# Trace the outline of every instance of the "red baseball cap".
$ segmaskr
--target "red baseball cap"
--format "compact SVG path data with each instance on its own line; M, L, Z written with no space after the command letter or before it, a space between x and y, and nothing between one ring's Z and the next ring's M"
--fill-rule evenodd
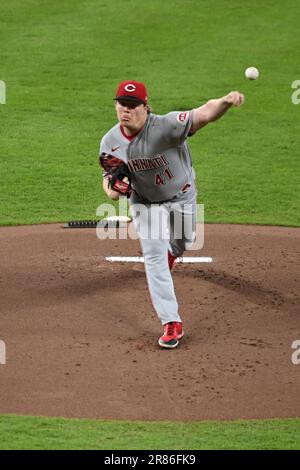
M148 100L147 91L144 83L135 81L122 81L119 85L116 94L115 100L121 99L125 99L141 103L146 104Z

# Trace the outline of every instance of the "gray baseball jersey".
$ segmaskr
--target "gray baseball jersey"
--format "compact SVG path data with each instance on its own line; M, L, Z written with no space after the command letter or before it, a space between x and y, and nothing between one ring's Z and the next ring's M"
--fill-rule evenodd
M157 115L150 113L142 130L132 139L125 136L119 123L113 127L103 138L100 144L100 154L103 152L119 158L128 164L132 175L131 182L133 188L141 199L148 202L158 202L172 200L186 185L191 183L195 178L190 151L186 140L192 126L192 117L193 111L179 112L174 111L165 115Z

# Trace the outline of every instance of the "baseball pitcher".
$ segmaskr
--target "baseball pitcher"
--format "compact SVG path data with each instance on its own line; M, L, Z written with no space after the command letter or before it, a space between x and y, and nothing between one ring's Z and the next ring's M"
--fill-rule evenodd
M192 110L170 112L164 116L152 113L148 103L147 89L143 83L135 81L123 81L119 85L114 99L118 123L103 136L100 145L100 164L103 169L103 188L110 199L117 200L121 195L129 197L130 208L136 230L139 236L144 257L147 280L152 303L164 328L163 334L157 341L162 348L176 348L184 334L181 316L180 316L171 273L176 261L194 241L196 218L196 198L195 175L188 143L188 139L206 125L220 118L233 106L241 106L245 100L243 94L234 91L218 99L209 100L206 104Z

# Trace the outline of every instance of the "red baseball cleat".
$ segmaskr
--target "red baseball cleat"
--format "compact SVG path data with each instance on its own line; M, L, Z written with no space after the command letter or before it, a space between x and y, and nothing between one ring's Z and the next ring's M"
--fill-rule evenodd
M174 322L175 324L175 326L177 334L177 339L180 340L184 335L183 327L181 322Z
M182 338L184 334L182 327L182 323L178 322L170 322L164 325L164 335L159 338L158 342L161 347L166 348L174 348L178 346L179 342L178 340Z
M172 254L170 250L168 250L168 262L170 271L171 271L176 263L177 257Z

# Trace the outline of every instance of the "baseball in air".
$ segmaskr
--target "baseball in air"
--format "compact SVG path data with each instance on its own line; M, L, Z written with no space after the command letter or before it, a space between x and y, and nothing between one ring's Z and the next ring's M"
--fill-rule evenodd
M250 67L245 70L245 75L247 79L252 80L256 80L259 76L259 72L257 68L253 67Z

